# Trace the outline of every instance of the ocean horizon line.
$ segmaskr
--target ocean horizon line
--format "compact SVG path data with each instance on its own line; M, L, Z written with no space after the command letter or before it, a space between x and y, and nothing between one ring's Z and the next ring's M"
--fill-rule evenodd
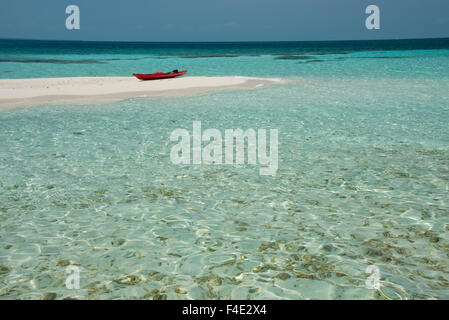
M82 43L138 43L158 44L162 43L185 44L221 44L256 43L264 44L269 43L333 43L356 42L389 42L412 41L434 41L449 40L449 36L445 37L412 38L399 38L395 39L391 38L379 39L351 39L329 40L240 40L210 41L207 40L203 41L142 41L120 40L115 41L113 40L78 40L56 39L42 39L20 38L0 38L0 41L19 41L42 42L59 42Z

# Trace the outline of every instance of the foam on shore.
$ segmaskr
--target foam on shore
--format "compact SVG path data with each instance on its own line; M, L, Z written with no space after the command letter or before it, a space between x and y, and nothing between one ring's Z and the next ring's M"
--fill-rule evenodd
M135 97L152 97L201 94L220 90L239 89L251 89L265 85L282 83L281 79L243 77L186 77L149 81L140 81L133 77L89 77L55 78L9 79L0 79L0 110L5 109L51 103L107 103Z

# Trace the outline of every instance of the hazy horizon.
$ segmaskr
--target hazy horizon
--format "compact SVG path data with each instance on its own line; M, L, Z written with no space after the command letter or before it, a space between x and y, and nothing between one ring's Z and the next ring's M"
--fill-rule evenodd
M0 40L35 41L62 42L101 42L108 43L112 42L123 43L277 43L275 42L284 43L292 43L305 42L309 43L318 42L354 42L358 41L362 42L379 41L377 42L388 41L396 41L419 40L444 40L449 39L449 37L429 37L425 38L407 38L385 39L353 39L331 40L236 40L214 41L187 41L143 41L119 40L76 40L54 39L44 39L22 38L0 38Z

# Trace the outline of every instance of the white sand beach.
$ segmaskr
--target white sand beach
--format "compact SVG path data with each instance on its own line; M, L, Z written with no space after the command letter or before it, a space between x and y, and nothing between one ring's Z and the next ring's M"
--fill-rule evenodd
M107 103L141 96L152 97L201 94L220 90L239 89L248 89L260 87L266 85L278 84L284 82L282 79L267 78L229 77L186 77L170 79L146 81L141 81L133 77L89 77L55 78L9 79L0 79L0 110L44 104L55 103Z

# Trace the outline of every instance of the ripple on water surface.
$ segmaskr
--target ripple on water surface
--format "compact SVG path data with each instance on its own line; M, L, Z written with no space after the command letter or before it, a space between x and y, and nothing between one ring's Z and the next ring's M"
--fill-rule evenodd
M247 91L227 92L191 98L158 100L134 99L110 105L45 107L6 111L0 114L0 173L0 298L83 298L220 299L395 298L448 298L448 214L447 192L449 155L447 130L448 114L447 80L405 81L343 79L339 81L315 78L284 86ZM223 132L229 128L279 128L279 170L276 176L259 176L258 166L177 166L170 162L170 132L179 127L192 132L192 120L201 120L204 128L216 128ZM72 264L81 267L81 290L65 289L65 268ZM372 263L381 271L382 292L366 289L366 267Z

